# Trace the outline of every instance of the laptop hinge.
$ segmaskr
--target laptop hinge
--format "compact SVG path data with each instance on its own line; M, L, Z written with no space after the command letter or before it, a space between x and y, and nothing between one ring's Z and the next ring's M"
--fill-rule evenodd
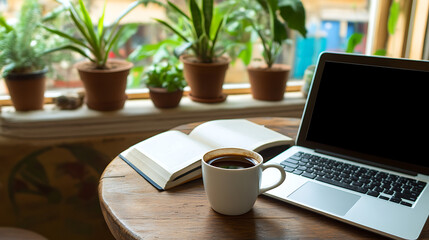
M395 167L389 166L384 164L378 163L373 162L345 155L332 152L320 149L315 149L315 152L324 154L329 155L335 157L342 158L344 159L353 161L369 165L386 169L402 173L407 174L412 176L416 176L419 174L416 172L412 171Z

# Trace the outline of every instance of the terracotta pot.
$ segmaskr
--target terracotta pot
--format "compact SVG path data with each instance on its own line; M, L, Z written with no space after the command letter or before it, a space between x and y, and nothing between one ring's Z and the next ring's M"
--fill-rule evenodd
M95 69L93 64L90 62L80 62L75 65L78 71L80 77L84 85L85 91L85 101L89 109L101 111L110 111L122 109L127 98L125 91L127 83L127 77L131 68L132 68L133 64L124 60L110 59L107 63L110 69Z
M160 88L148 87L149 89L149 94L152 101L156 107L161 108L173 108L178 106L180 102L183 95L183 90L179 90L171 92L169 92L164 88Z
M184 76L191 90L189 96L192 100L198 102L211 103L215 103L225 101L226 95L222 93L225 75L229 65L230 60L225 57L220 57L216 62L212 63L202 63L198 62L196 58L192 56L186 55L182 55L180 58L184 65Z
M43 109L44 103L45 81L45 74L47 71L47 67L46 69L38 71L31 73L10 73L5 79L6 84L11 98L12 103L17 111L24 111L39 110Z
M282 64L274 64L271 68L261 67L248 67L249 80L251 85L251 92L254 99L268 101L279 101L283 99L290 70L290 66Z

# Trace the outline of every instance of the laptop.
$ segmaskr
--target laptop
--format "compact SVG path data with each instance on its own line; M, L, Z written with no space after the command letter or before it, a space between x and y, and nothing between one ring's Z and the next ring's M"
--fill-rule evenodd
M324 52L320 55L296 140L296 145L281 153L269 161L281 164L287 173L286 181L280 186L265 193L265 195L299 206L391 238L404 239L414 239L418 238L429 215L429 166L428 147L429 121L427 115L429 107L429 61L417 61L404 59ZM274 171L263 179L263 185L278 179L279 172Z

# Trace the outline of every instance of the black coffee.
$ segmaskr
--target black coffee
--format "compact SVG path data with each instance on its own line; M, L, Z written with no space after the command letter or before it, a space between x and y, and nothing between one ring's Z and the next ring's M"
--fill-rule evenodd
M216 157L207 161L208 164L216 167L228 169L240 169L247 168L255 166L258 162L254 159L253 158L240 155L224 155L222 156Z

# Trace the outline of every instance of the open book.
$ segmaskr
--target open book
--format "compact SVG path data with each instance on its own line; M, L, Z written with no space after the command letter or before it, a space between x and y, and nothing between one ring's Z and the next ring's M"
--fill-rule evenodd
M161 133L136 144L123 152L119 156L156 188L160 190L168 189L188 181L201 177L201 165L200 161L205 153L216 148L233 147L248 149L249 150L260 151L271 147L283 145L293 145L293 140L291 138L259 125L244 119L229 119L227 120L215 120L204 123L193 129L189 135L175 130L171 130Z

